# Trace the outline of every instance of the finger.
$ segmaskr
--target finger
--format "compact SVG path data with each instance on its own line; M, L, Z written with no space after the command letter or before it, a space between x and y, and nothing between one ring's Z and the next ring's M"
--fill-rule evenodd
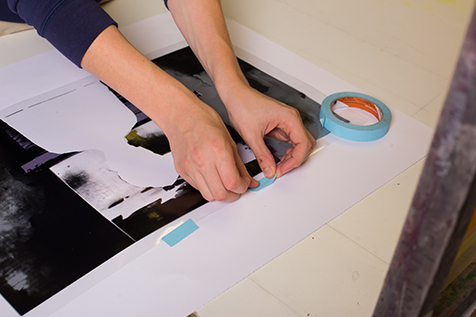
M241 158L236 150L235 155L235 160L240 176L245 180L247 184L247 188L255 188L259 186L259 182L254 179L248 172L245 165L241 159Z
M248 190L248 188L251 181L251 178L248 173L238 154L236 147L232 146L234 145L230 145L230 150L225 153L229 155L227 155L221 159L222 164L219 165L217 171L219 175L224 188L228 191L240 195Z
M214 198L205 181L200 173L196 172L194 173L191 165L189 160L184 163L179 162L181 161L174 161L175 168L178 173L187 183L200 192L203 198L208 201L213 201Z
M245 140L250 147L254 154L263 173L267 178L271 178L275 175L276 171L276 164L273 156L267 147L262 137L255 137L250 140Z
M195 174L192 178L204 198L209 201L217 200L218 201L233 201L239 198L239 194L228 190L226 187L221 174L226 173L229 175L235 175L234 178L239 178L239 174L233 160L233 152L226 147L214 152L214 155L208 158L205 162L205 164L201 164L200 168L195 170ZM243 192L247 189L245 188Z
M219 174L218 170L215 170L214 176L208 174L206 181L211 192L215 200L229 202L237 200L241 195L232 191L228 190L222 180L223 176Z
M202 175L198 174L195 178L196 179L189 178L191 177L184 178L187 182L188 183L200 192L203 198L208 201L212 201L215 200L215 199L210 190L205 180L202 176Z
M224 186L220 178L216 169L210 172L198 173L192 177L186 177L182 176L189 184L199 191L204 199L208 201L234 201L238 199L240 195L233 192L227 190ZM205 178L204 174L208 175Z
M292 144L292 147L287 150L285 156L283 156L281 160L281 164L279 165L277 173L279 177L297 167L301 165L309 156L312 152L316 145L314 138L308 133L307 134L309 135L300 142Z

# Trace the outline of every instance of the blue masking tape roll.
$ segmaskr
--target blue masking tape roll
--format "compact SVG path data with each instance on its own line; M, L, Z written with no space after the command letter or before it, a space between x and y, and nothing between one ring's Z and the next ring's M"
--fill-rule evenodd
M174 246L189 235L195 231L199 228L192 219L189 219L178 227L163 237L162 240L172 247Z
M321 106L320 116L323 126L332 133L343 138L356 141L369 141L376 140L382 137L388 132L392 116L388 107L380 101L370 96L361 93L349 92L334 93L325 98ZM341 101L351 107L359 108L373 114L379 121L372 125L365 126L352 124L344 121L333 113L332 108L337 101Z
M249 190L253 192L254 192L258 191L270 185L276 180L277 176L277 174L275 174L272 178L268 179L269 178L263 177L261 180L257 181L259 182L259 186L255 188L250 188Z

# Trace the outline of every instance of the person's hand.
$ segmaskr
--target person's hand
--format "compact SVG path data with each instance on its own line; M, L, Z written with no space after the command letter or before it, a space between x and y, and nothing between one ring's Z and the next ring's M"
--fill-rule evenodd
M206 200L233 201L237 199L250 187L255 187L259 184L248 173L238 154L236 146L219 115L214 110L194 96L196 100L187 107L187 111L176 124L174 130L167 135L170 144L176 170L189 184L198 189Z
M280 102L266 96L253 89L245 85L242 89L233 89L233 96L229 95L225 104L228 110L231 123L250 147L255 155L264 174L268 178L272 178L277 172L277 177L281 177L282 175L299 166L307 159L316 145L316 141L303 125L299 112L295 109ZM267 147L264 141L264 136L272 137L281 141L288 142L291 146L281 160L277 169L273 156Z

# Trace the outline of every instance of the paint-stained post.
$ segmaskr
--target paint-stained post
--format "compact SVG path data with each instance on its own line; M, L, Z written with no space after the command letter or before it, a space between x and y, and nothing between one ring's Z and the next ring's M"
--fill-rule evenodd
M476 24L475 10L472 17L446 101L431 146L420 180L418 185L395 253L374 312L374 317L395 316L425 316L431 313L461 242L466 228L476 205Z

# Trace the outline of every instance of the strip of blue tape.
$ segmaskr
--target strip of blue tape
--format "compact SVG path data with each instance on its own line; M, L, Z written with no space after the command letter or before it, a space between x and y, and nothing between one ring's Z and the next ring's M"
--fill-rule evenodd
M349 92L338 93L332 94L325 98L321 106L320 116L323 126L332 133L343 138L356 141L371 141L376 140L384 136L388 132L392 116L388 107L376 98L361 93ZM331 109L336 100L344 97L357 97L365 99L373 103L380 108L382 115L381 120L376 124L365 126L354 125L343 121L334 115Z
M172 247L174 246L188 236L199 228L197 224L191 219L189 219L182 224L178 227L163 237L162 240Z
M275 174L272 178L268 179L269 178L264 177L260 180L257 182L259 182L259 186L255 188L250 188L249 190L253 192L256 192L270 185L276 180L277 176L277 174Z

